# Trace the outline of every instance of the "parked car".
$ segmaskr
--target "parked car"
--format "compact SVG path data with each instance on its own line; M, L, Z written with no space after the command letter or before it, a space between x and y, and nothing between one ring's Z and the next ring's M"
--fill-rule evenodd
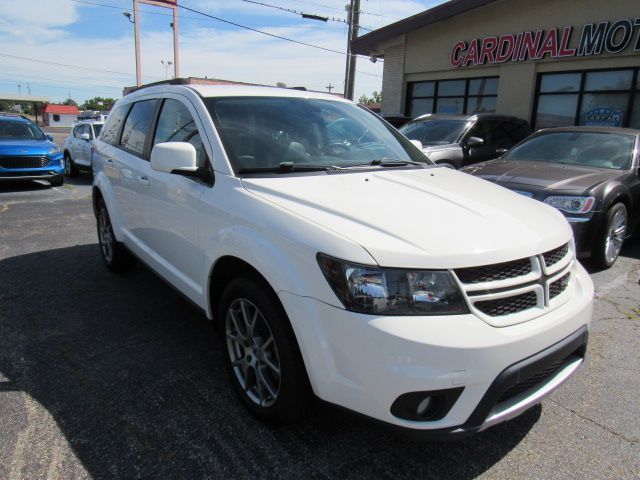
M528 136L531 132L528 122L515 117L491 114L459 115L438 115L428 114L419 117L399 129L408 139L420 141L423 146L423 151L433 162L453 168L460 168L475 163L499 157L514 145Z
M77 123L73 128L71 133L65 141L63 149L65 160L65 175L72 177L77 176L81 169L90 171L92 166L92 158L93 142L98 137L103 126L103 122L82 121Z
M578 258L590 257L595 266L607 268L615 263L626 237L638 228L640 220L640 176L638 154L640 131L631 129L600 127L568 127L541 130L528 138L499 159L468 167L462 171L494 182L507 188L555 207L563 213L573 228Z
M411 142L374 114L334 96L276 88L163 84L139 89L119 100L95 144L93 197L101 255L109 270L124 271L140 259L218 323L226 365L234 388L243 404L258 418L276 424L302 416L312 395L406 430L432 437L467 435L513 417L537 403L572 374L583 361L592 309L593 283L575 257L571 230L563 216L555 209L463 173L432 164ZM368 132L353 140L352 131Z
M64 181L64 159L59 147L53 141L53 137L44 133L37 124L25 117L18 115L0 113L0 181L25 180L46 180L53 186L61 186Z

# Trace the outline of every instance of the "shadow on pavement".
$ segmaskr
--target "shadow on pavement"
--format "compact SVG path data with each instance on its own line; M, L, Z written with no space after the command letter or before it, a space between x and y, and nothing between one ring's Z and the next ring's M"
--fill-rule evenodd
M49 412L88 473L95 478L347 478L474 478L488 469L516 447L542 414L539 405L513 421L461 441L446 443L418 443L390 435L356 416L322 405L302 424L279 429L267 428L248 415L236 399L228 383L216 334L204 316L142 265L127 276L116 276L107 272L100 259L97 245L83 245L8 258L0 261L0 377L7 377L11 389L25 392Z
M0 181L0 193L31 192L35 192L43 190L48 191L54 189L65 188L65 185L82 186L91 186L93 179L91 172L81 172L77 177L71 178L65 176L63 187L52 187L48 181L44 180L22 180Z

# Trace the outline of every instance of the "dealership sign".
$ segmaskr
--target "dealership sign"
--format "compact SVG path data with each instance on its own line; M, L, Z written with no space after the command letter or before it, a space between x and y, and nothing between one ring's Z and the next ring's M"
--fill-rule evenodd
M622 52L633 42L635 51L640 53L640 17L633 19L622 19L615 22L604 22L587 24L582 27L577 48L569 48L574 30L573 26L554 27L546 31L540 30L493 36L457 42L452 49L450 55L450 63L453 68L460 68L475 65L495 64L552 58L579 57L597 55L606 52L614 54Z

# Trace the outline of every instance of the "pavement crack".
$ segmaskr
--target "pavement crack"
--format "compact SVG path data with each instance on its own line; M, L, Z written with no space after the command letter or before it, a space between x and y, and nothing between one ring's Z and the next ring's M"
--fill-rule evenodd
M549 399L551 402L585 420L597 426L611 434L631 444L635 445L640 444L640 439L636 438L630 438L616 431L611 428L596 421L584 415L579 412L560 403L553 399Z

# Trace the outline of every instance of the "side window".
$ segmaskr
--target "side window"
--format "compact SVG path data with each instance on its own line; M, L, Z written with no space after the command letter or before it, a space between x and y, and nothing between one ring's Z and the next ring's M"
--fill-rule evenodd
M88 134L90 133L87 125L85 124L86 125L81 125L78 131L78 136L82 136L81 135L86 133Z
M73 137L75 138L79 138L80 134L80 132L82 125L77 125L73 130Z
M489 122L485 120L479 120L472 128L467 136L467 138L471 137L475 137L480 138L485 141L485 145L491 145L491 139L489 126Z
M197 154L197 162L198 166L205 166L207 157L201 137L193 118L186 106L179 101L172 99L166 99L163 105L159 118L153 142L153 145L164 142L186 142L190 143L195 147Z
M487 122L489 128L492 146L499 147L507 147L511 145L511 141L509 127L510 122L503 120L492 120Z
M118 134L119 132L125 117L129 109L129 105L125 105L119 107L112 112L110 114L107 122L102 133L101 140L109 144L117 145L118 141Z
M530 130L526 122L517 120L515 120L510 122L510 134L512 146L518 143L525 138L530 134Z
M120 143L121 146L135 154L141 156L144 154L145 144L156 109L158 100L147 100L136 102L131 109L123 127Z

